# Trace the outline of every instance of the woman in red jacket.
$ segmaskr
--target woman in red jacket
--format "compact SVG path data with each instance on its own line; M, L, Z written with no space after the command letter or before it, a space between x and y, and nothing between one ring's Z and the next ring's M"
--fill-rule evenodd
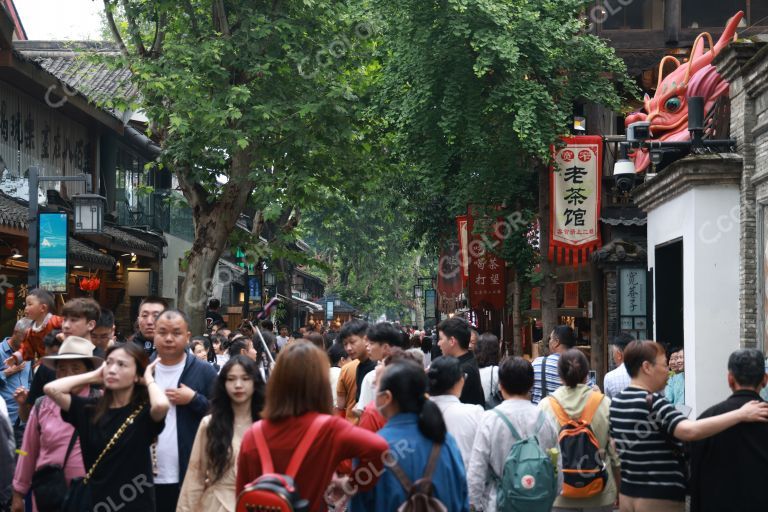
M253 430L260 427L264 435L274 466L274 473L283 474L294 451L318 415L328 415L323 426L308 451L295 476L295 483L301 497L309 501L311 511L325 511L324 493L331 482L335 468L345 459L357 458L360 462L352 475L351 489L366 490L372 488L382 471L387 443L379 435L354 426L343 418L330 416L332 401L329 378L329 361L326 353L310 343L297 343L285 347L281 352L267 384L265 406L262 412L262 419L244 435L238 460L236 494L240 494L244 488L263 473Z

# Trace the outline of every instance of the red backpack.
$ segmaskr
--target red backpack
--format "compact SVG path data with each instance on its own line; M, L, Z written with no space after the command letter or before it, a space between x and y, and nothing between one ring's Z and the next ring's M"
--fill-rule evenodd
M236 512L308 512L310 504L308 500L302 498L295 483L295 477L310 447L324 425L330 417L326 415L318 415L313 421L292 456L287 467L285 474L274 473L274 467L262 426L262 421L258 422L252 427L255 441L262 467L262 475L245 487L238 497Z

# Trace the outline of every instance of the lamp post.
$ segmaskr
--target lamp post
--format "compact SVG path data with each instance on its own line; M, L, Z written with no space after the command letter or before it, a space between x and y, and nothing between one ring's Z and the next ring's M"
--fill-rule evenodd
M90 177L85 174L77 176L40 176L38 168L33 166L28 169L29 187L29 206L28 233L29 239L28 262L28 285L31 290L39 286L39 263L38 242L39 234L38 217L39 213L38 194L39 183L48 181L67 182L81 182L85 183L87 194L83 195L83 200L75 199L75 220L76 232L82 232L94 234L102 233L103 214L105 201L103 197L90 194Z

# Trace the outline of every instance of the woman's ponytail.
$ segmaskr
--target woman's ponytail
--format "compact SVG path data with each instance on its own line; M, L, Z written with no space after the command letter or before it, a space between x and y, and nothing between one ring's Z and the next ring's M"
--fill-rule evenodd
M428 399L423 402L421 413L419 413L418 426L421 433L426 437L435 443L443 443L445 440L447 429L442 413L435 403Z
M418 417L418 427L422 434L433 442L444 443L447 429L440 408L426 397L427 387L427 377L422 366L417 363L408 360L404 360L389 365L381 378L380 390L389 390L401 413L416 413Z

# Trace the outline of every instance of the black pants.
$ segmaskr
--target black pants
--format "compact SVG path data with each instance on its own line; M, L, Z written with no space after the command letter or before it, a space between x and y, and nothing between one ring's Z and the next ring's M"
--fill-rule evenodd
M171 512L176 510L178 500L180 493L180 484L155 484L154 488L156 500L156 511L160 512L164 512L168 511Z

